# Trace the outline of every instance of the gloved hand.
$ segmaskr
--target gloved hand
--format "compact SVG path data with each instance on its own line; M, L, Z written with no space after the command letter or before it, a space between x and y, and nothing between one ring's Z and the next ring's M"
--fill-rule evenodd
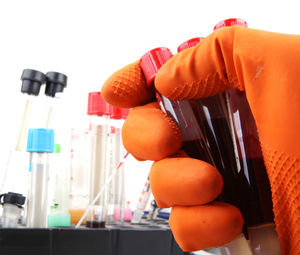
M159 70L155 82L156 89L163 95L173 100L192 99L211 96L230 88L244 89L257 125L264 158L271 185L276 227L281 244L282 254L300 254L300 151L299 147L300 137L299 131L300 123L300 87L298 83L298 64L300 60L300 36L273 33L234 26L217 30L199 43L196 47L185 50L173 57ZM170 223L175 239L184 250L197 250L223 244L231 240L241 231L242 221L240 213L235 207L217 202L210 203L221 191L222 181L214 168L206 163L181 155L173 156L180 148L181 142L178 128L167 116L160 111L156 103L145 104L152 100L154 93L147 89L137 62L121 70L108 79L102 89L102 95L108 102L120 107L134 107L123 127L123 142L128 151L139 159L155 160L151 170L151 186L158 205L163 207L173 206Z

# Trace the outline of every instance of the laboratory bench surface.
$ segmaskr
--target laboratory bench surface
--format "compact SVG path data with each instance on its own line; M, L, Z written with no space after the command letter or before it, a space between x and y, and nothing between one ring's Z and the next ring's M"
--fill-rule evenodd
M0 255L18 255L22 254L39 255L178 255L189 254L183 252L176 243L170 230L167 226L146 226L140 225L136 226L130 225L125 226L108 226L108 228L101 229L81 228L77 229L73 228L53 228L37 229L22 228L8 229L0 228Z

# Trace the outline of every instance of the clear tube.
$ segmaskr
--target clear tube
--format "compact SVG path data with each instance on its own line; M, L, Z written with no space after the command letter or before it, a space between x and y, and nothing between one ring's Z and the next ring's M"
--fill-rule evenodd
M29 157L26 151L26 147L28 130L32 125L32 114L33 108L37 108L35 105L37 100L37 96L23 95L22 93L22 100L24 100L23 106L23 110L21 114L19 123L18 127L19 127L17 135L16 134L17 139L13 142L12 147L9 153L5 167L2 172L1 184L1 188L0 193L4 193L10 191L14 191L18 193L27 194L27 188L24 184L20 185L19 180L24 180L28 171L24 171L24 166L28 166ZM19 176L18 180L13 176ZM19 188L24 187L24 190Z
M224 182L222 193L218 199L232 204L239 207L241 200L239 196L244 195L239 190L241 187L239 183L238 175L240 167L236 158L235 148L235 144L232 138L232 131L230 127L229 122L226 102L224 94L220 94L213 97L202 99L186 101L172 101L164 97L159 95L160 105L165 112L175 120L181 130L183 143L182 147L184 151L192 157L205 161L214 165L219 170L222 175ZM224 249L232 255L247 254L252 254L245 236L242 233L239 237L232 241L230 246L221 247L218 249ZM237 249L241 253L236 253Z
M42 117L42 127L47 128L52 128L52 130L55 126L56 113L57 105L59 102L60 101L56 98L54 98L47 96L45 98L45 102L43 111L44 113Z
M115 170L116 171L113 171L112 175L107 179L105 183L96 196L93 200L88 206L81 218L76 225L75 228L79 228L85 218L89 212L94 206L96 202L104 193L106 189L111 182L114 177L117 173L121 166L122 167L124 165L125 161L129 154L128 151L123 157L121 161L119 163Z
M29 187L28 199L27 206L27 227L35 228L42 228L47 227L48 198L49 166L49 153L39 153L31 152L30 155L31 182L31 187Z
M213 159L209 162L215 165L222 175L224 181L224 185L220 199L236 206L240 209L245 220L244 234L249 238L247 227L251 227L252 238L255 238L256 242L255 234L261 237L259 224L273 223L272 203L269 183L261 154L255 123L249 107L244 93L231 90L230 91L213 97L195 100L173 102L163 97L162 100L166 112L174 118L183 134L183 149L192 157L207 161L209 152ZM252 246L252 253L247 242L240 237L232 242L230 246L222 247L223 251L232 254L244 247L243 254L269 254L257 252L257 245ZM268 247L264 242L273 243L277 248L278 244L276 233L270 233L276 228L269 228L268 235L261 239L261 247ZM203 132L202 141L200 136L193 134L195 128L199 128ZM209 149L208 153L203 152L205 142ZM187 134L188 129L193 130Z
M108 137L106 151L105 157L106 155L105 163L106 161L105 171L106 179L110 176L111 176L115 168L115 164L119 151L115 151L115 147L114 147L116 140L115 128L110 121L108 132ZM107 214L107 222L108 224L112 224L114 223L113 219L114 209L114 191L113 187L115 184L115 180L117 173L112 180L112 181L108 186L106 190L106 194Z
M24 209L16 205L8 203L5 203L3 206L2 226L4 228L16 228L18 225L18 221L21 215L22 209Z
M151 195L150 180L148 175L147 180L143 188L141 195L139 199L135 210L134 210L132 218L131 223L137 224L140 223L141 220L148 202L150 198Z
M119 170L116 183L117 183L115 192L116 196L114 208L114 219L116 222L120 222L121 224L125 221L131 221L132 214L131 211L130 206L130 202L126 202L126 197L125 176L125 170L124 165L122 165ZM125 148L123 147L121 135L121 129L119 130L120 134L120 139L121 155L124 155L126 152Z
M270 255L268 254L276 255L280 255L281 251L281 249L280 244L278 240L278 236L275 228L275 224L271 223L269 224L262 224L258 226L250 227L248 227L249 240L249 244L252 251L254 255Z
M266 169L264 163L256 126L255 121L246 97L245 93L235 89L231 89L226 92L226 96L228 107L229 116L232 123L232 127L235 141L236 141L238 158L241 169L238 173L240 184L240 190L243 195L239 207L244 216L247 234L253 254L262 255L273 254L275 255L280 254L280 246L275 228L271 191L270 185Z
M81 129L77 129L71 128L71 140L70 171L69 208L69 212L71 216L71 224L76 224L83 214L88 204L89 200L89 187L88 183L91 165L91 139L90 135L89 130Z
M228 121L228 117L225 99L223 93L209 98L186 101L173 101L161 96L162 106L166 113L174 119L178 125L182 133L182 140L183 142L182 149L190 156L197 159L203 160L214 165L221 172L224 182L224 184L221 197L219 199L238 206L239 204L239 194L237 191L238 185L237 174L239 171L237 164L231 130Z
M108 132L109 115L104 115L102 116L90 116L90 122L91 146L91 153L92 157L90 173L89 182L89 203L91 203L105 183L106 179L106 167L107 161L106 157L107 149L108 136ZM107 211L106 200L106 194L98 199L89 212L87 219L87 227L100 228L105 227Z
M125 189L124 184L125 186L124 173L124 167L122 166L114 177L111 184L109 186L107 191L108 193L108 224L119 224L123 221L123 217L125 202ZM121 132L121 128L124 122L124 119L110 119L110 130L108 148L107 161L108 159L107 172L108 176L110 176L119 163L123 154L124 154L125 150L122 144Z
M25 151L27 138L30 122L33 103L36 96L25 95L26 99L25 99L23 115L22 116L20 127L18 134L16 143L14 149L17 151Z
M222 255L252 255L252 253L249 247L248 243L243 234L240 234L237 238L230 242L226 244L219 248L205 250L207 251L211 254Z
M57 144L55 146L56 153L52 155L52 161L50 171L50 202L50 212L48 216L48 227L53 226L57 227L62 226L70 226L70 215L68 211L69 206L68 205L68 179L67 166L66 166L62 156L65 156L66 152L63 148L61 152L61 146Z
M130 205L130 203L131 202L127 201L124 207L123 217L123 221L126 222L131 222L132 218L132 213Z
M238 176L239 166L236 157L236 151L235 144L233 140L232 129L230 128L226 102L224 94L219 94L212 97L195 100L172 101L164 97L157 93L157 98L162 110L163 110L177 123L182 135L182 148L187 154L193 158L205 161L215 166L223 177L224 183L222 192L217 200L225 201L239 207L241 193L239 191L239 183ZM140 65L146 78L148 85L154 87L154 78L158 69L172 57L172 53L166 48L157 48L145 54L141 59ZM244 254L251 250L248 245L244 245ZM243 243L247 244L246 239Z

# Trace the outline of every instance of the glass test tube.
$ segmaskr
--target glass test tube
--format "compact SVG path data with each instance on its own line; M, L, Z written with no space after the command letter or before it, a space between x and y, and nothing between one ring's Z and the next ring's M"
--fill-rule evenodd
M28 136L27 146L27 150L30 154L31 187L29 187L27 207L27 227L40 228L47 227L48 199L49 168L49 154L54 152L54 130L48 129L29 129Z
M89 182L89 203L91 203L94 199L100 190L104 185L106 181L106 171L107 161L106 157L107 151L107 147L109 132L108 128L110 115L111 115L111 108L102 98L100 92L89 92L88 107L88 115L90 115L90 133L92 141L91 152L92 157ZM89 212L87 218L87 227L98 228L104 228L107 220L107 200L106 202L107 190L98 200Z

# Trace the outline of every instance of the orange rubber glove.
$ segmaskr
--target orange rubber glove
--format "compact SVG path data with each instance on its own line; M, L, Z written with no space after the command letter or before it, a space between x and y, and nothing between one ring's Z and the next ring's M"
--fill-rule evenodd
M212 201L221 193L223 182L220 173L211 165L202 161L190 158L183 152L179 152L182 141L179 128L167 115L160 110L158 103L151 102L154 98L154 92L148 89L138 61L125 67L111 76L103 85L101 93L103 98L111 104L121 107L133 107L130 112L122 128L123 145L137 160L151 160L156 161L152 166L150 174L151 190L159 207L173 207L171 214L175 224L171 224L171 228L178 243L184 251L193 251L211 247L217 247L232 240L241 232L243 225L242 215L236 207L220 202L208 203Z
M258 128L263 154L271 185L275 219L283 255L295 255L300 253L300 151L299 147L300 137L299 131L300 123L300 87L298 83L298 64L300 60L300 36L273 33L234 26L217 30L193 48L185 50L172 58L159 70L155 82L156 89L163 95L173 100L192 99L214 95L231 87L245 91ZM197 250L222 244L234 238L241 230L242 221L239 212L235 207L217 202L207 203L215 198L210 185L215 185L219 189L222 184L213 167L200 161L181 156L168 157L180 149L179 129L153 104L137 107L132 110L123 128L123 139L125 147L138 158L156 160L151 170L151 183L154 196L160 206L173 206L170 223L175 238L184 251ZM152 97L151 91L142 86L144 82L140 69L136 63L121 70L118 75L113 75L103 86L102 95L108 102L119 106L134 107L149 102ZM129 78L129 83L123 80L124 72ZM200 187L203 182L207 182L208 187ZM208 180L202 179L200 173L205 175Z

